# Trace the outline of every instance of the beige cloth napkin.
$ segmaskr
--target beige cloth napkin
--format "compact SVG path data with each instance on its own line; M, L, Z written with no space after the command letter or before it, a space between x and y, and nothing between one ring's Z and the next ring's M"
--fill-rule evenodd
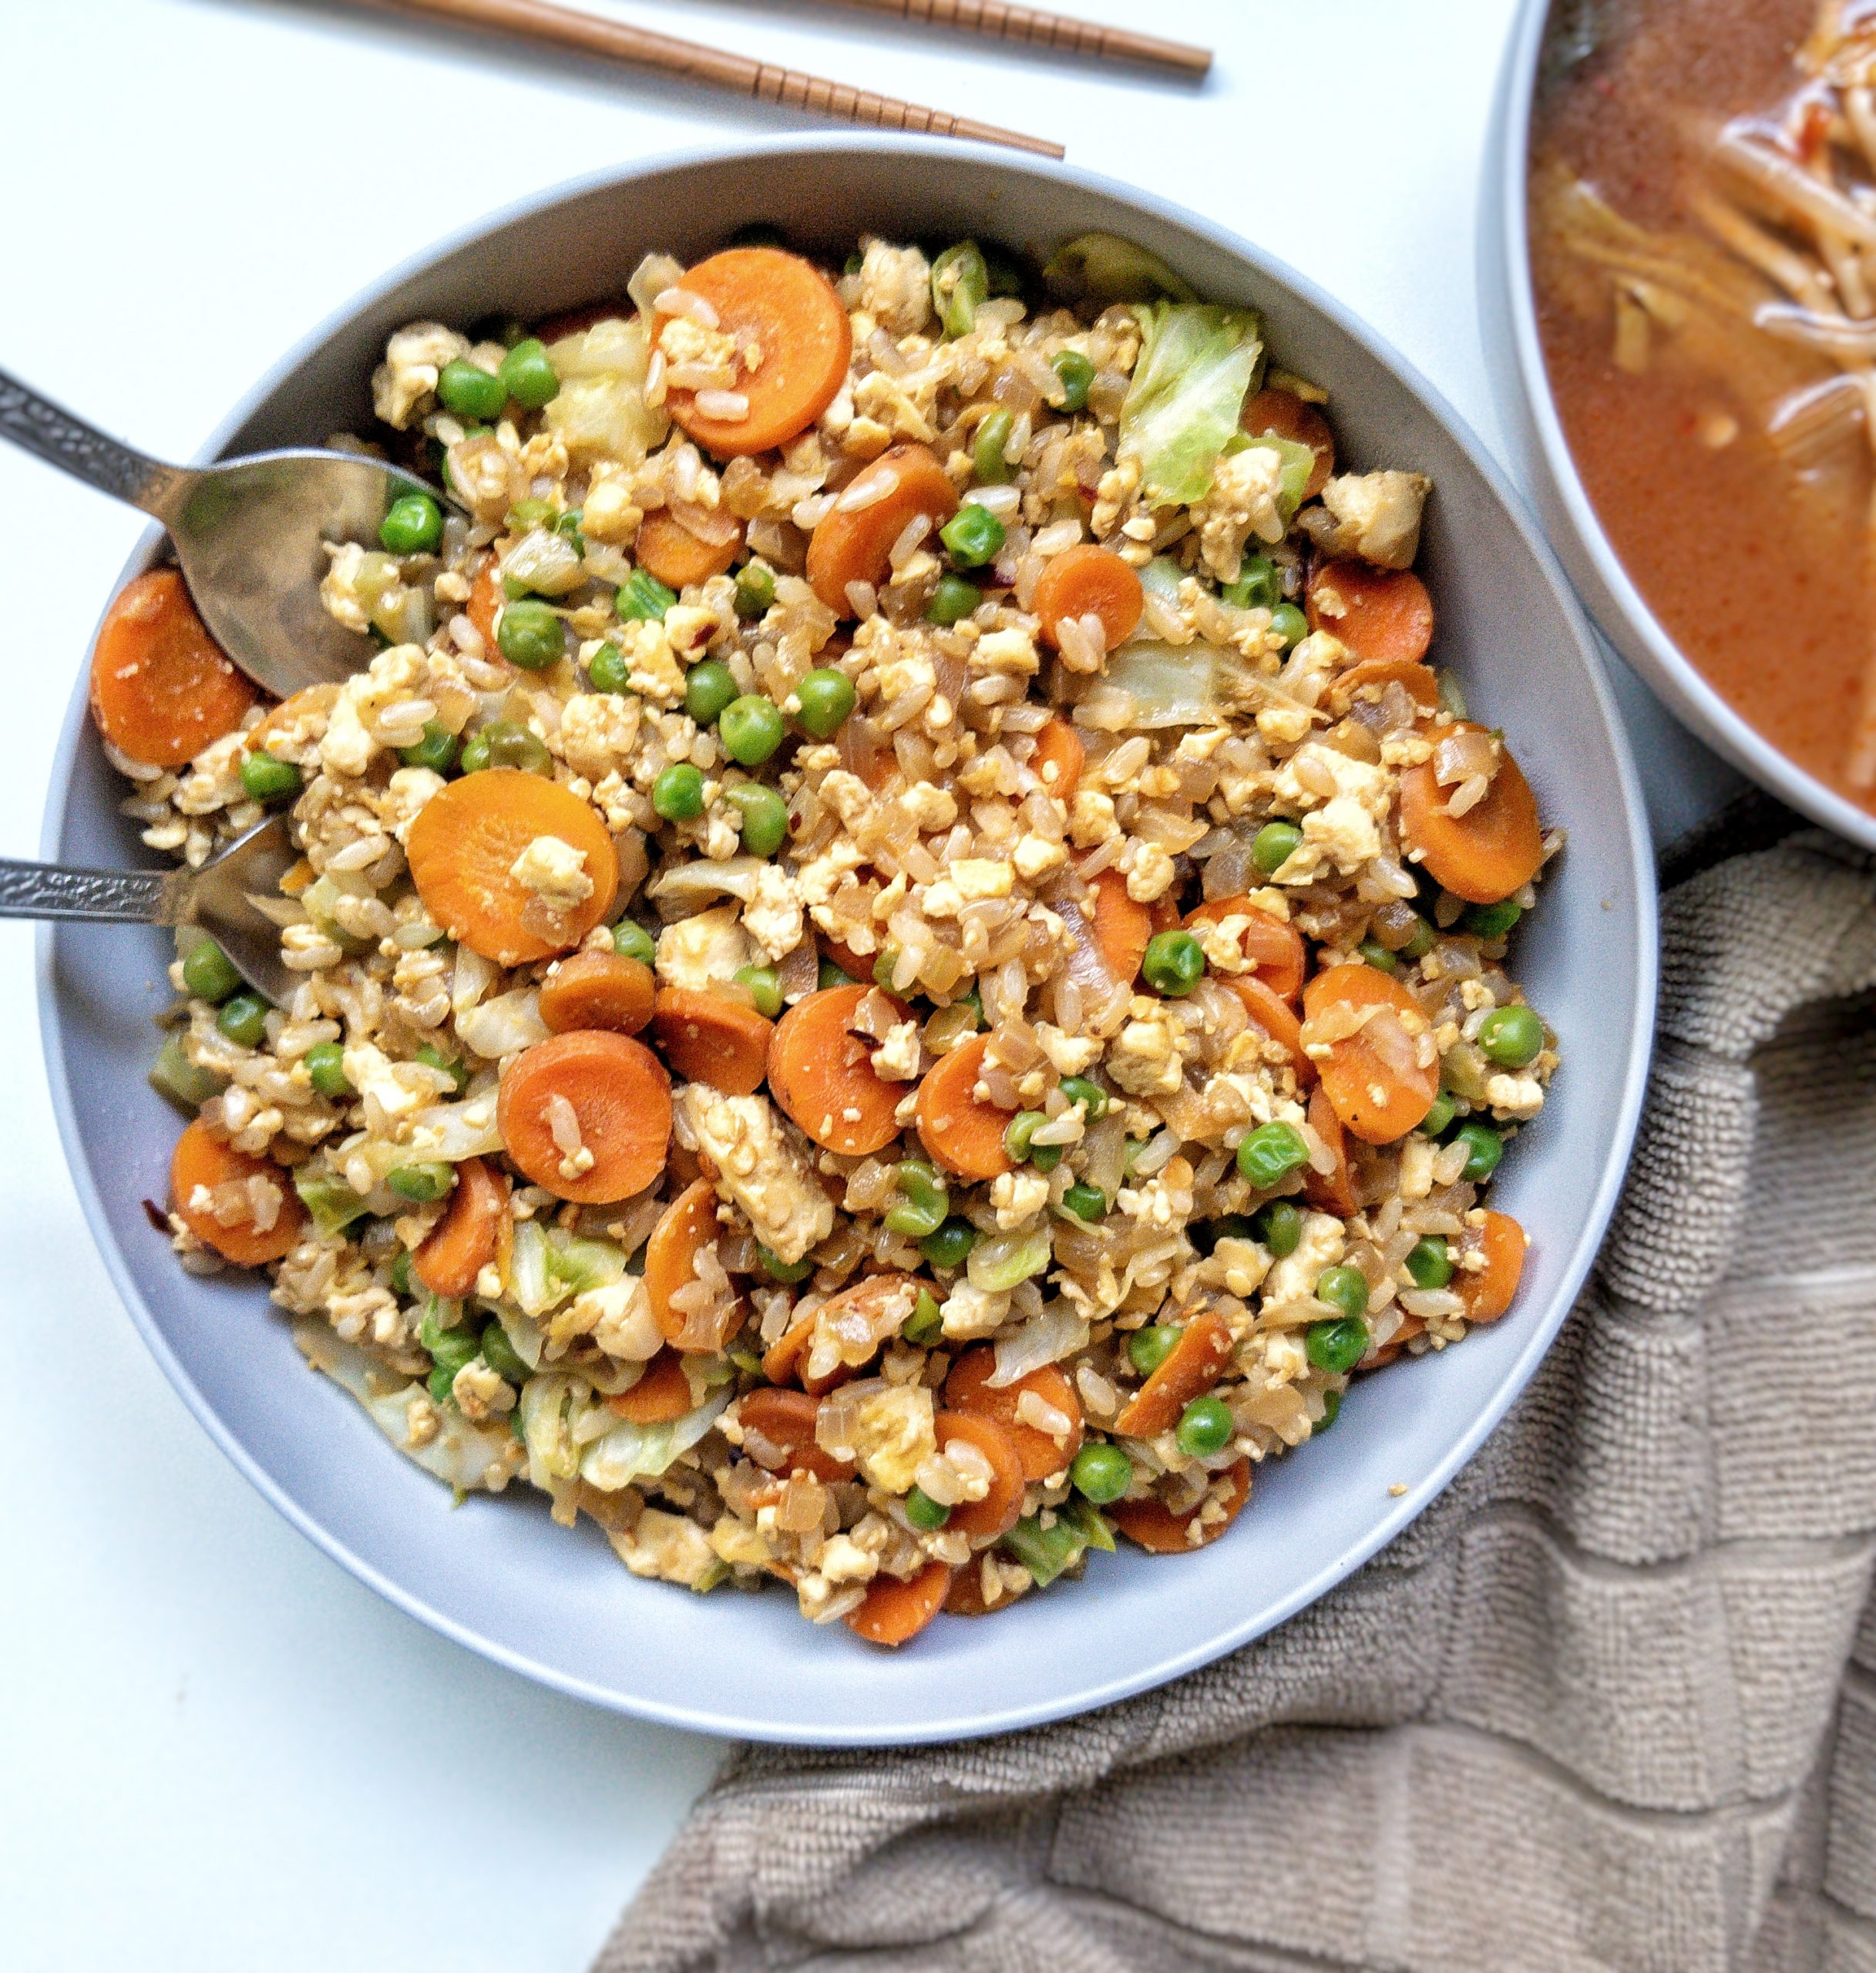
M1080 1719L992 1740L882 1754L753 1749L735 1754L603 1948L594 1973L793 1968L871 1973L1191 1973L1191 1969L1412 1969L1412 1973L1870 1973L1876 1958L1876 887L1868 859L1809 833L1696 870L1665 900L1663 1000L1652 1086L1635 1165L1596 1276L1521 1403L1447 1494L1372 1564L1273 1635L1174 1686Z

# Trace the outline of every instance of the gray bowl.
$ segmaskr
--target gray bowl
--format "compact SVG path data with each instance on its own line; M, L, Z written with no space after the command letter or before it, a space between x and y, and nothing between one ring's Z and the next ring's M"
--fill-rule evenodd
M162 937L117 928L61 927L41 940L42 1020L55 1101L85 1208L140 1332L203 1427L279 1511L357 1576L438 1630L556 1689L676 1726L779 1740L879 1745L980 1734L1063 1716L1166 1681L1260 1635L1316 1598L1408 1524L1470 1456L1531 1376L1585 1275L1612 1208L1642 1094L1656 977L1652 860L1635 776L1585 625L1545 550L1490 460L1431 391L1336 306L1255 247L1177 210L1088 175L939 142L856 137L798 139L624 170L528 201L392 274L320 329L242 402L204 455L319 438L368 415L367 378L387 331L414 317L544 313L618 289L647 248L701 254L741 224L775 219L798 240L841 252L858 231L943 237L973 233L1034 248L1091 227L1130 234L1161 254L1203 294L1261 308L1279 358L1327 385L1351 460L1417 466L1435 479L1424 563L1443 615L1435 654L1454 667L1478 709L1508 729L1545 809L1571 836L1518 955L1533 997L1563 1034L1567 1064L1539 1128L1508 1158L1501 1196L1533 1235L1525 1286L1513 1313L1439 1358L1402 1363L1353 1391L1336 1433L1260 1473L1252 1507L1226 1539L1191 1557L1097 1556L1088 1576L990 1621L944 1620L896 1655L802 1623L786 1595L694 1596L629 1577L593 1529L560 1530L523 1489L451 1508L448 1494L391 1449L347 1395L306 1370L254 1279L183 1276L140 1202L162 1197L178 1118L145 1084L167 953ZM46 854L74 863L147 862L116 806L121 789L95 740L79 690L69 713L44 837ZM160 545L153 533L126 573L147 566Z
M1677 718L1743 773L1799 811L1848 839L1876 849L1876 818L1812 776L1757 733L1684 656L1632 581L1602 527L1576 469L1551 394L1537 323L1528 231L1528 160L1535 90L1552 0L1522 0L1500 75L1488 141L1480 215L1479 294L1488 365L1519 469L1553 546L1602 631Z

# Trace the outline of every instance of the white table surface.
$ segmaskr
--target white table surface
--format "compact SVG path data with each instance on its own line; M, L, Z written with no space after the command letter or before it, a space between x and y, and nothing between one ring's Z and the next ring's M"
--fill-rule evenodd
M404 1965L519 1973L581 1966L721 1757L719 1743L591 1711L483 1663L377 1600L277 1519L204 1439L143 1352L93 1250L64 1166L38 1055L30 930L0 925L0 1029L14 1038L0 1094L0 1218L8 1260L0 1316L12 1376L1 1453L10 1512L0 1619L0 1965L60 1971L187 1965L197 1973ZM252 0L0 0L0 57L15 82L0 134L9 234L0 363L156 454L184 458L277 353L385 267L517 195L624 159L802 126L798 119L621 72L597 72L358 12ZM1070 156L1193 207L1258 239L1357 308L1495 442L1473 298L1474 209L1489 98L1511 1L1061 0L1084 15L1210 42L1220 59L1202 90L1125 72L988 52L968 40L784 4L589 0L635 20L1068 141ZM35 852L57 728L97 613L141 523L22 455L0 450L9 761L0 781L0 853ZM1724 775L1625 683L1663 837L1700 813ZM1118 133L1096 146L1074 141L1082 118Z

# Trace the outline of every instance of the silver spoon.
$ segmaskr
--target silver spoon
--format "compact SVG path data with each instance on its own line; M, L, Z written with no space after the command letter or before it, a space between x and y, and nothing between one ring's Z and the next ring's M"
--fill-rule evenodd
M341 626L322 605L318 586L329 565L324 543L352 541L376 546L379 526L393 500L417 492L444 504L436 489L399 468L367 456L310 448L271 452L202 467L180 467L157 462L108 437L0 370L0 435L103 492L140 509L167 528L187 587L210 631L234 662L267 693L282 699L308 684L341 681L368 664L375 648L368 637Z
M275 815L246 832L198 868L150 872L98 869L0 859L0 917L198 926L213 937L244 980L277 1006L288 1000L301 977L285 967L281 955L279 927L257 902L281 898L281 880L298 857L284 815Z

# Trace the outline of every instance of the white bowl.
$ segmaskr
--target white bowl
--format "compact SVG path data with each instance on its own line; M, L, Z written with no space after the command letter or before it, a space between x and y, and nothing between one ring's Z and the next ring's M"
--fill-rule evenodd
M1400 1363L1352 1392L1335 1433L1259 1472L1252 1505L1226 1538L1190 1557L1096 1556L1087 1576L989 1620L944 1619L896 1655L802 1622L786 1594L693 1595L627 1576L593 1529L560 1530L526 1488L451 1507L445 1492L392 1450L342 1390L307 1371L252 1277L184 1276L140 1202L162 1197L178 1119L144 1082L164 986L165 938L115 927L61 926L42 936L42 1021L55 1101L85 1208L139 1329L202 1424L276 1507L353 1573L439 1631L564 1692L679 1726L767 1739L882 1745L983 1733L1064 1716L1168 1680L1259 1635L1320 1596L1405 1526L1448 1481L1526 1383L1583 1279L1610 1212L1638 1114L1652 1028L1656 943L1651 855L1635 777L1585 623L1546 552L1490 460L1431 391L1336 307L1256 249L1191 216L1088 175L940 142L829 136L630 168L528 201L389 276L316 333L241 403L208 453L317 439L368 415L368 377L387 331L412 318L545 313L618 290L647 249L696 256L745 223L777 220L799 241L842 254L860 230L941 240L972 232L1034 250L1092 227L1128 234L1162 255L1203 295L1261 308L1278 358L1327 385L1348 459L1422 468L1435 479L1423 563L1442 614L1435 655L1454 667L1478 710L1508 729L1548 818L1572 836L1518 948L1519 971L1562 1036L1566 1063L1541 1124L1508 1157L1499 1194L1533 1236L1524 1287L1513 1313L1440 1357ZM47 855L80 864L147 862L116 807L122 791L86 720L82 686L71 706L44 837ZM126 573L147 566L160 546L153 533Z
M1555 549L1603 634L1681 721L1750 778L1813 819L1856 843L1876 849L1876 818L1813 776L1771 744L1733 708L1682 652L1636 587L1602 529L1575 465L1551 392L1538 325L1531 271L1528 223L1528 162L1534 94L1552 0L1523 0L1508 45L1495 99L1481 209L1478 264L1481 310L1488 362L1521 472Z

